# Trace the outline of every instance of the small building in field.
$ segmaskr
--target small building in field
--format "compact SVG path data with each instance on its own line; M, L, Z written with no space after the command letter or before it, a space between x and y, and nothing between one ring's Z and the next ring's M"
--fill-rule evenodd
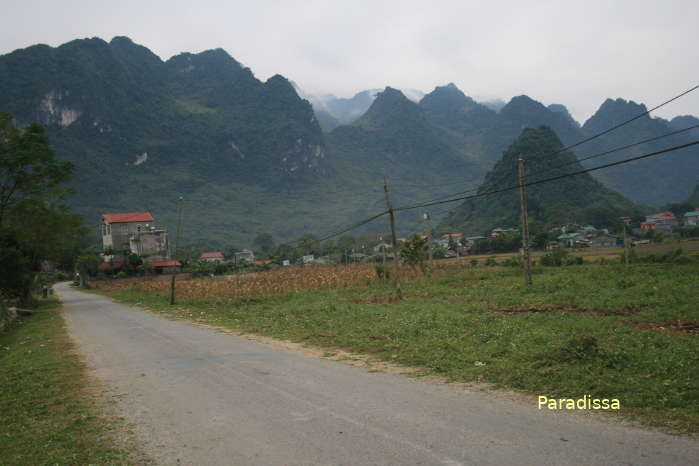
M225 261L223 254L220 252L208 252L206 253L202 253L198 260L202 260L208 262L220 263Z
M392 250L392 245L388 243L382 242L373 247L373 252L375 253L379 253L383 250L387 251Z
M657 231L668 234L672 232L674 228L678 226L678 221L675 215L671 211L667 211L646 216L645 221L640 224L641 229L645 232L652 231Z
M694 211L685 213L683 217L684 225L687 226L699 226L699 208L698 208Z
M589 246L589 240L586 239L583 233L576 232L574 233L566 233L561 235L557 237L558 242L565 247L576 248L581 247L585 247Z
M591 248L600 249L617 247L618 239L617 237L612 235L606 234L599 235L589 238Z
M245 249L238 252L234 253L234 260L235 264L254 263L255 259L254 253L250 250Z
M152 266L156 273L160 273L167 274L176 273L180 272L182 265L180 262L173 260L166 260L162 261L156 261L148 263Z

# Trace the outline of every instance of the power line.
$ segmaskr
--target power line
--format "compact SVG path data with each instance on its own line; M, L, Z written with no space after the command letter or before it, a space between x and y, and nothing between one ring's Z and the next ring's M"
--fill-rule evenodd
M609 133L646 115L682 97L699 88L699 84L670 99L652 108L616 125L601 132L584 139L576 143L561 149L550 155L554 155L573 148Z
M531 186L591 172L636 161L693 146L698 145L699 139L692 142L649 153L615 162L610 163L595 167L540 180L525 183L521 186ZM410 210L459 201L471 200L518 189L520 184L514 186L481 193L475 195L435 201L429 201L416 205L403 206L394 208L395 211L403 211ZM317 241L322 242L360 227L389 213L387 209L370 217L355 223L347 227L321 237ZM301 239L287 244L300 244Z
M633 147L674 135L694 129L699 128L699 125L694 125L689 127L652 138L647 139L599 153L598 153L568 162L557 166L547 168L540 171L528 174L526 178L545 173L570 165L606 155ZM423 201L421 204L433 202L451 198L455 196L466 195L472 193L476 193L478 188L454 193ZM553 154L560 153L563 149L557 151L542 157L547 157Z
M654 152L595 167L536 181L532 181L524 184L523 186L529 186L557 180L619 165L659 155L699 144L699 139L690 143L680 145ZM479 198L512 190L518 189L519 185L515 185L506 188L485 192L470 196L465 196L451 199L434 201L428 201L419 205L405 206L395 208L396 211L410 210L420 208L463 200L469 200Z
M606 151L581 158L556 166L547 168L547 169L532 173L527 175L527 178L536 175L549 172L563 167L584 161L599 157L613 153L658 140L688 131L694 129L699 128L699 124L675 131L659 136L651 138Z
M550 154L547 154L546 157L552 156L581 145L611 132L636 120L690 93L699 88L699 84L689 89L654 107L633 117L607 129L603 131L588 137L571 145L564 147ZM416 185L403 185L399 184L396 186L429 187L444 186L456 184L460 184L460 182L455 182L451 183L443 183L436 185L424 185L420 186ZM696 126L678 131L679 132L685 131L698 127ZM476 190L468 190L461 193L465 193ZM595 155L596 156L606 155L606 153ZM674 133L670 133L662 137L669 136ZM653 138L645 142L654 140ZM621 150L624 148L620 148L615 150ZM632 146L624 147L625 149ZM581 161L586 159L578 159ZM592 156L588 158L593 158Z

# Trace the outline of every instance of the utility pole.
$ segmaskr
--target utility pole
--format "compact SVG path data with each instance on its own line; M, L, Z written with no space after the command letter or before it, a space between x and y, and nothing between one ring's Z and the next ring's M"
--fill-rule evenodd
M627 227L631 220L631 217L620 217L623 223L622 225L624 238L624 262L627 267L629 264L629 244Z
M531 261L529 249L529 240L528 217L527 199L524 184L524 161L521 152L518 157L518 178L519 192L521 211L521 224L523 243L522 253L523 253L525 287L526 285L528 287L532 285L532 278Z
M178 220L176 234L175 247L173 255L173 259L176 260L176 255L178 250L181 228L181 224L183 207L183 203L184 199L181 195L178 199ZM176 274L171 275L170 305L175 305L175 290Z
M434 269L434 265L433 250L434 249L433 242L433 231L431 223L431 220L429 212L424 212L423 217L424 222L425 226L425 235L427 236L428 246L428 257L431 270Z
M383 236L381 234L379 237L380 244L380 248L382 253L382 270L384 271L382 275L382 280L386 280L386 248L384 242Z
M384 176L384 189L387 207L389 213L393 253L396 294L397 299L402 300L402 293L400 279L400 268L395 227L394 211L390 200L387 180Z

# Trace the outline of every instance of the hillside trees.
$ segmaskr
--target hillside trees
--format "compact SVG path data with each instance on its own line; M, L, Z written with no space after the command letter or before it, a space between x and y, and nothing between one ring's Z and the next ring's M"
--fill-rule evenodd
M64 265L72 265L73 258L84 245L84 239L88 233L82 223L81 217L70 213L62 203L70 193L70 189L64 185L72 176L73 164L55 160L42 126L38 124L32 124L22 129L14 125L12 116L6 112L0 112L0 261L3 265L0 275L0 293L6 298L20 298L25 302L29 300L32 286L42 261L51 260Z

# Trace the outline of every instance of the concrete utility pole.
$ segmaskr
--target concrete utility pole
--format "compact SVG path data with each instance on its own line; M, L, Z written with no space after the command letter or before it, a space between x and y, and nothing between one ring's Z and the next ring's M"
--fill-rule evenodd
M394 265L394 269L396 293L396 297L400 300L402 300L402 293L400 279L400 268L395 227L394 211L390 200L387 180L384 176L384 189L387 207L389 213L392 242Z
M628 234L627 227L631 220L631 217L620 217L623 223L622 228L623 228L624 242L624 262L627 267L629 264L629 247Z
M433 252L434 248L433 243L433 231L429 212L424 212L423 217L424 222L425 226L425 235L427 236L428 246L428 258L431 269L434 269L434 263Z
M382 275L382 280L386 280L386 272L385 274L386 267L386 249L384 244L384 240L382 235L380 235L379 238L380 243L379 243L382 254L382 269L384 272Z
M175 246L173 256L173 260L177 260L176 255L178 250L181 228L181 224L183 207L183 203L184 199L181 195L178 199L178 220L176 234ZM174 305L176 300L175 299L175 290L176 274L171 275L171 286L170 301L170 305Z
M522 248L524 272L525 286L530 287L532 284L532 278L531 261L529 249L529 240L528 217L527 199L524 184L524 161L521 152L518 157L518 178L519 192L521 211L521 224L523 243L523 248Z

